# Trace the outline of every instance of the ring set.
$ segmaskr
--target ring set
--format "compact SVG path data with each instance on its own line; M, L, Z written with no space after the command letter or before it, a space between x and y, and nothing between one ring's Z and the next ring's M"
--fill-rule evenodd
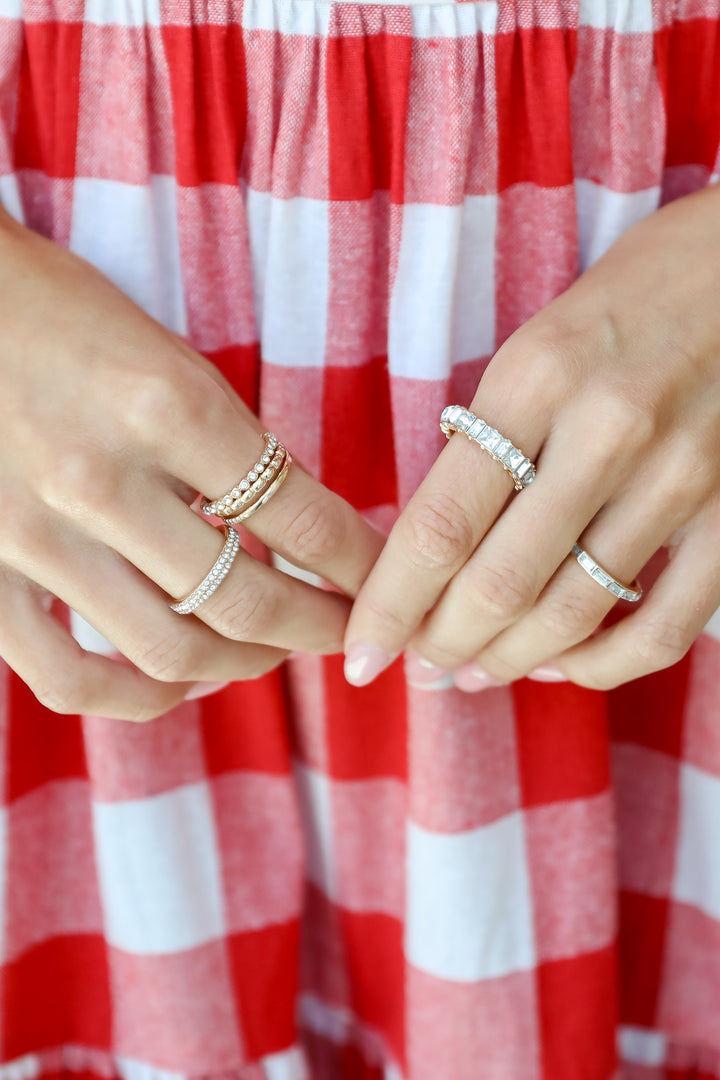
M516 490L520 491L532 483L536 474L536 466L524 454L499 432L469 410L459 405L450 405L443 410L440 420L441 429L449 439L456 432L462 433L500 464L512 478ZM623 584L596 562L590 554L575 543L571 552L584 571L596 582L617 598L632 602L638 602L644 593L638 581L630 585Z
M258 460L240 481L225 495L214 501L204 498L201 504L201 509L204 514L217 516L229 523L239 523L249 518L269 500L285 480L292 460L290 453L274 434L267 432L263 435L264 449Z
M203 498L201 504L202 514L216 516L223 520L222 528L225 538L222 550L210 570L197 587L183 599L172 601L169 606L179 614L191 614L213 594L227 575L240 549L240 540L237 532L230 526L248 519L272 498L285 480L293 457L274 434L267 432L263 434L264 444L263 451L254 465L230 491L215 500Z
M222 518L225 540L221 552L208 573L194 590L183 599L171 601L170 607L179 614L190 614L212 595L227 575L240 548L238 534L230 526L248 519L275 494L286 478L292 459L290 453L274 434L265 431L263 451L258 460L239 482L227 493L214 500L203 498L201 505L202 513ZM459 405L450 405L443 410L440 420L441 429L449 439L455 433L462 433L500 464L510 476L517 492L532 484L536 474L536 468L532 461L508 439L469 410ZM593 559L590 554L575 543L571 553L585 572L596 582L617 598L632 602L638 602L644 592L638 581L629 586L618 580Z

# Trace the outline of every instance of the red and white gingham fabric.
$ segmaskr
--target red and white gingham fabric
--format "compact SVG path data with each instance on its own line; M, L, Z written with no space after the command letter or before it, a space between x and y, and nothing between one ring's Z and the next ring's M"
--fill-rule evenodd
M2 734L0 1080L77 1076L90 1080L612 1080L720 1080L720 624L675 668L607 695L528 682L474 696L408 687L400 663L364 691L345 685L339 659L298 658L279 672L180 708L146 726L48 713L6 667L0 670ZM388 524L441 449L438 414L447 401L467 401L497 345L603 252L628 226L663 203L717 179L720 132L720 0L494 0L408 4L268 0L0 0L0 199L17 218L91 260L150 312L209 356L315 474L376 521ZM76 618L75 633L89 647L108 647Z

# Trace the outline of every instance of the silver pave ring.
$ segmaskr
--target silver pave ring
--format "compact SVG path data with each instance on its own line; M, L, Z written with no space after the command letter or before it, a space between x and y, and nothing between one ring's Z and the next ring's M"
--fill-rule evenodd
M636 602L640 600L643 594L643 588L637 580L631 585L626 585L617 580L595 561L590 554L575 543L572 549L572 553L579 564L593 580L602 586L617 598L632 602Z
M225 542L219 556L208 573L199 585L183 599L171 602L169 606L179 614L188 614L193 612L206 600L212 595L227 575L238 552L240 545L238 533L233 529L225 525L221 527L225 534Z
M453 433L460 432L492 456L495 461L499 462L512 478L516 490L520 491L534 481L536 473L535 465L522 452L496 430L469 410L459 405L450 405L443 410L440 420L441 429L449 439Z

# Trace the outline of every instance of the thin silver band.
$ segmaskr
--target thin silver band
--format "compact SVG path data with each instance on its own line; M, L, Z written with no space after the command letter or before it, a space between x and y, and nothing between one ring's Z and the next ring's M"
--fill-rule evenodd
M222 529L225 533L225 541L221 552L211 569L199 585L189 594L185 598L170 603L170 607L179 614L187 614L191 613L213 594L228 573L240 547L239 537L236 531L225 524Z
M499 462L510 475L517 491L521 490L534 480L536 473L535 465L525 455L500 433L470 411L459 405L450 405L443 410L440 420L440 427L449 439L454 432L460 432L492 456L495 461Z
M630 587L617 580L595 561L590 554L575 543L572 549L572 553L579 564L593 580L602 586L617 598L632 602L638 602L644 593L642 587L637 580Z

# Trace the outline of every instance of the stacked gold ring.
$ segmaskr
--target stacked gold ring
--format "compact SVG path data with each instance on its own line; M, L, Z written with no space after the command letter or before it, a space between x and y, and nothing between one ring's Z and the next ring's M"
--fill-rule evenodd
M228 492L216 500L202 499L201 509L204 514L216 516L231 524L242 522L251 516L274 495L286 478L292 459L290 453L274 434L267 432L262 435L265 443L263 451L258 460L240 481Z

